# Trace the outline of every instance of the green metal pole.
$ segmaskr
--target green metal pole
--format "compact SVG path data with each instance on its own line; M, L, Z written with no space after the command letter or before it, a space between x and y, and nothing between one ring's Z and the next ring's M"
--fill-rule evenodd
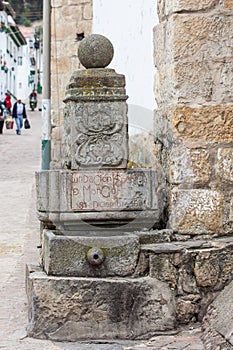
M50 72L50 51L51 29L51 18L50 20L51 7L50 0L43 0L43 78L42 101L42 166L42 170L47 170L50 168L51 154L51 101Z

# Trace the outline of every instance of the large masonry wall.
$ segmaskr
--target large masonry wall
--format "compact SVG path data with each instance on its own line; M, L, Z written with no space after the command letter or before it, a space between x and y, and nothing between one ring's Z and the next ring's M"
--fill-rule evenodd
M161 167L164 171L164 176L160 179L162 186L167 185L168 209L168 227L182 235L220 235L232 233L233 208L232 191L233 175L232 171L233 155L233 91L232 87L233 79L233 1L203 0L198 1L182 0L158 0L158 11L160 24L155 27L154 34L155 64L158 70L155 81L155 94L159 109L155 113L155 140L161 156Z
M70 79L71 72L72 72L82 67L78 59L77 52L79 39L92 33L92 0L52 0L51 3L52 8L51 17L51 93L52 117L54 126L52 130L51 142L52 152L51 156L52 160L50 168L60 168L61 153L63 142L62 137L64 103L62 102L65 96L66 87Z

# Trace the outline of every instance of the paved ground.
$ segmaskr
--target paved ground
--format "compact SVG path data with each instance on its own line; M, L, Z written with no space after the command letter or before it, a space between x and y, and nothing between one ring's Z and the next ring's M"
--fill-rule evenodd
M15 135L15 130L4 130L4 134L0 136L0 215L1 219L0 232L0 349L15 350L119 350L146 350L155 349L166 350L171 349L200 350L204 349L200 337L199 329L187 330L176 335L156 337L145 342L122 342L112 343L96 342L91 344L83 343L55 343L50 341L31 339L26 336L27 318L27 300L25 290L25 264L37 264L39 260L39 223L36 217L35 204L35 192L34 175L35 171L40 170L41 159L41 113L36 111L28 113L32 128L28 130L24 129L21 136Z

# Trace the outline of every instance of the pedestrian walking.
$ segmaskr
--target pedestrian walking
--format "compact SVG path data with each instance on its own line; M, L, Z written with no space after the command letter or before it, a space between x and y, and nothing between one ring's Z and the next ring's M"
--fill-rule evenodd
M3 132L4 120L4 105L0 100L0 134L4 133Z
M7 93L5 93L5 95L4 104L7 110L9 115L11 115L11 106L12 108L11 96Z
M27 117L25 105L22 101L21 98L18 98L13 107L13 110L12 117L15 118L16 126L17 127L16 130L17 135L21 135L21 130L23 126L23 121L24 117L26 119Z

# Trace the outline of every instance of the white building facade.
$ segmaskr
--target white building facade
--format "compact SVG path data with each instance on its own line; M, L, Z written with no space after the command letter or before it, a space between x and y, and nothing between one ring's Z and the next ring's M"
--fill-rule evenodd
M129 132L136 132L137 127L139 133L143 130L148 131L152 130L153 126L153 111L156 107L154 92L154 82L155 68L153 60L153 28L158 23L157 14L157 0L120 0L116 1L102 0L93 0L93 23L92 32L96 34L101 34L109 38L114 47L114 57L109 67L126 76L126 91L129 96L128 102L129 112Z
M23 35L19 28L14 21L15 14L9 3L0 1L0 77L0 99L3 100L6 92L10 94L13 102L20 96L23 101L27 102L28 95L32 89L32 85L30 81L30 61L29 48Z

